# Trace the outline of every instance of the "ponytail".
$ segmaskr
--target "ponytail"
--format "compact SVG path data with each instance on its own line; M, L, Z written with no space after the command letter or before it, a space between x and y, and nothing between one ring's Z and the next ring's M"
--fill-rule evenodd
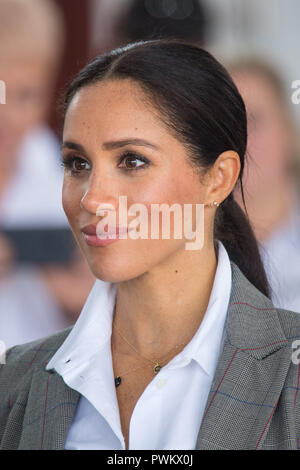
M253 285L266 296L270 299L270 288L261 258L257 241L248 217L234 199L232 192L225 201L221 204L216 213L214 229L214 238L221 241L227 250L230 260L234 262Z

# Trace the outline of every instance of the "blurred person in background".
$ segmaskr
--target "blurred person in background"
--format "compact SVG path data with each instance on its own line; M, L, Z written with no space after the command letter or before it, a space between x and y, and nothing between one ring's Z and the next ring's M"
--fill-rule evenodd
M25 268L11 268L8 274L6 270L5 277L0 278L0 338L8 348L21 342L25 343L57 332L75 323L88 294L94 282L94 276L88 271L86 262L78 248L74 248L73 254L69 262L62 264L51 263L39 267L30 265ZM8 262L8 256L4 259L6 269ZM7 239L3 238L0 243L7 243Z
M157 38L181 38L198 44L203 46L206 42L209 32L211 24L211 17L210 12L201 0L168 0L164 1L152 0L134 0L128 2L128 8L122 8L119 16L115 22L115 47L136 41Z
M58 164L60 152L58 140L45 123L50 109L57 74L62 56L64 40L64 31L63 20L55 4L48 0L0 0L0 76L6 85L6 104L0 106L0 159L1 163L0 186L0 223L2 227L46 226L66 226L66 220L60 203L60 190L62 178L62 172Z
M0 0L0 79L6 83L6 104L0 104L0 282L0 338L7 346L32 340L60 330L72 324L76 319L94 280L75 245L73 252L63 263L54 259L52 263L41 265L28 264L18 265L17 251L8 234L12 231L29 230L68 229L66 218L62 208L61 193L63 173L60 163L60 147L58 139L46 124L54 94L54 90L64 48L64 24L61 12L53 0ZM49 250L49 246L44 245L44 250Z
M277 306L300 312L300 196L299 185L300 179L297 165L298 145L295 128L285 92L279 76L272 66L257 58L246 58L233 61L229 68L236 84L245 102L248 115L248 158L244 179L245 196L247 211L256 235L261 245L261 253L273 293L273 301ZM235 197L243 208L241 193L237 189Z

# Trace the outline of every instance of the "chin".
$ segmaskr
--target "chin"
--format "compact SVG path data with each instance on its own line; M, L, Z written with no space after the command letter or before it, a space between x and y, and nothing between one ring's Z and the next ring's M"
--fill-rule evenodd
M182 243L177 241L172 243L165 244L160 240L152 240L149 245L149 241L141 240L134 240L126 243L119 242L110 246L94 248L88 250L84 247L83 252L91 270L95 277L103 281L116 283L123 282L138 278L148 273L171 256L181 247Z
M134 279L146 273L151 267L146 261L144 264L136 251L135 255L127 253L115 253L108 256L101 255L87 256L87 261L92 272L96 278L106 282L111 282L115 283L127 281Z
M94 262L90 264L90 268L92 272L96 278L106 282L110 282L115 283L125 282L136 278L146 273L145 271L134 269L129 265L122 266L116 265L107 267Z

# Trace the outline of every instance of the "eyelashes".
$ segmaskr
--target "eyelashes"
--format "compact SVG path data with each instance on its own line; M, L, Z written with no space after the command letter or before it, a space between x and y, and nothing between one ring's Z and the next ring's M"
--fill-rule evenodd
M149 166L150 162L147 158L139 154L132 151L124 151L119 158L118 165L119 168L126 172L131 172L140 171L144 169ZM90 166L89 162L83 158L79 156L71 154L65 157L61 163L61 166L66 169L70 170L71 174L76 175L81 174L86 171L89 171ZM128 167L124 166L119 166L126 161L139 161L143 163L136 166ZM89 168L86 168L85 165L89 165Z
M71 173L75 174L80 173L85 170L81 167L74 167L74 164L89 164L85 160L80 157L78 157L74 155L75 156L71 156L65 157L61 164L62 167L71 171Z
M143 157L143 156L131 151L126 151L122 153L119 160L119 165L124 162L128 157L128 159L130 158L134 160L139 160L144 163L142 164L144 165L139 165L135 167L128 168L124 167L120 167L125 169L125 171L137 171L143 169L149 165L151 163L150 162L147 158Z

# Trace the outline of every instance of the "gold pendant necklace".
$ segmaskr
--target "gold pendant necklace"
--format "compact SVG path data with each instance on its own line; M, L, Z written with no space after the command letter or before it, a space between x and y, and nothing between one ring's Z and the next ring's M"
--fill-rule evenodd
M180 343L170 350L166 356L165 356L160 360L156 360L154 361L140 354L137 350L120 332L115 326L113 323L113 327L118 334L135 352L138 356L152 363L153 371L155 374L159 373L163 366L162 367L162 362L176 349L185 344L184 342ZM122 382L122 377L127 374L135 372L135 371L143 368L146 366L141 366L137 368L129 371L125 373L121 376L119 375L115 377L115 386L118 387ZM115 309L116 307L115 305L114 312L115 314Z

